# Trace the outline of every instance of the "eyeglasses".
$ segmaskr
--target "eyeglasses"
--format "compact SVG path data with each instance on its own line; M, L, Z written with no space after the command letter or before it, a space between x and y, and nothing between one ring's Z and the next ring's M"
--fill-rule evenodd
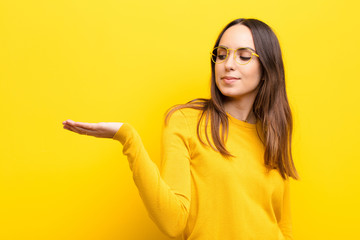
M226 60L229 55L229 50L235 50L234 58L238 64L243 65L248 64L251 60L253 55L254 55L259 58L259 55L254 52L254 51L247 47L244 47L236 49L232 49L220 46L215 48L214 48L212 52L210 53L211 55L211 60L216 64L222 63Z

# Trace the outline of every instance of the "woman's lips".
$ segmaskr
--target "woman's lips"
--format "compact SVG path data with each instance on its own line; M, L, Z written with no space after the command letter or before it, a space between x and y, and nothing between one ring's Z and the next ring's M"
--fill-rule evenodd
M222 80L227 84L231 84L240 79L241 78L227 77L223 77Z

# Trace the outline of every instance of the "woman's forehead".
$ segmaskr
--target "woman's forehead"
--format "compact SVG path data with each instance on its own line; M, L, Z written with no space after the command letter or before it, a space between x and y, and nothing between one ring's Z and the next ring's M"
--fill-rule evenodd
M219 45L224 46L228 48L236 49L242 47L249 47L255 50L252 34L249 28L243 25L238 24L231 27L226 30L220 40Z

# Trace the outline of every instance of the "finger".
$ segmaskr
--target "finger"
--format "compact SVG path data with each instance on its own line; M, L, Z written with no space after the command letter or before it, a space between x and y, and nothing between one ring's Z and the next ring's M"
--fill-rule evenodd
M65 127L64 125L64 128L79 134L84 135L91 135L91 134L88 130L80 128L81 127L75 127L70 125L66 125Z
M80 129L77 129L77 128L70 125L64 125L63 129L64 128L68 130L73 131L73 132L81 134L82 133L78 130Z
M76 122L72 120L67 120L62 123L65 125L70 125L74 127L74 126L77 127L81 127L82 129L95 130L98 126L98 124L96 123L90 123L80 122Z
M61 122L64 124L68 124L73 125L73 123L76 123L72 120L68 119L68 120Z
M79 126L73 126L74 129L76 129L82 134L96 136L94 135L98 132L96 130L86 129L88 128L83 128Z
M96 128L96 123L89 123L79 122L75 122L74 121L73 126L79 127L83 129L91 130L95 130Z
M68 130L71 131L78 133L79 133L77 129L76 129L70 125L64 125L63 128Z

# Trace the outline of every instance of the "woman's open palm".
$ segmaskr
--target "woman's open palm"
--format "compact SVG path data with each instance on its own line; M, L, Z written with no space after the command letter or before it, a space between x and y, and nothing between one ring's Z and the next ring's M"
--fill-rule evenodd
M106 122L92 123L76 122L71 120L67 120L61 123L63 123L63 128L83 135L87 135L96 137L101 138L113 138L113 137L123 124L124 123L116 122Z

